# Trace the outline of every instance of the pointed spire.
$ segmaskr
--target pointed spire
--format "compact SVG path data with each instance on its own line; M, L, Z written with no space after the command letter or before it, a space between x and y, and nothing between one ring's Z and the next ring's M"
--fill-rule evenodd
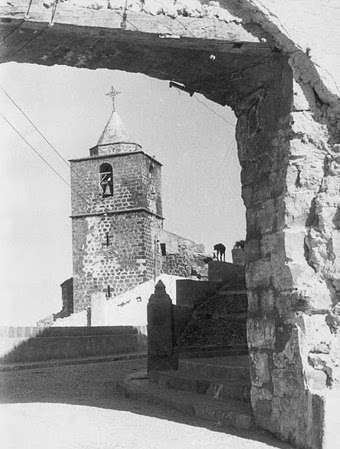
M128 132L123 124L121 119L116 111L112 111L111 115L103 132L98 141L97 145L101 145L119 143L123 142L128 143L132 143L131 138Z
M113 109L110 117L105 128L98 141L97 145L102 145L120 143L133 143L130 136L116 110L116 103L115 105L117 95L121 93L112 86L110 90L106 95L111 97Z

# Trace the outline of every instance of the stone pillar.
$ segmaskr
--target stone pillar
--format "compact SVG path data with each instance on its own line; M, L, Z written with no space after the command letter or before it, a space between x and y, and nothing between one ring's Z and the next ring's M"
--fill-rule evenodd
M310 449L335 448L329 440L333 430L326 418L329 413L328 399L333 388L339 383L340 293L339 245L340 215L340 147L334 138L334 128L320 110L316 113L317 107L313 92L303 91L294 83L286 67L282 72L281 84L276 92L274 85L265 92L260 90L238 117L237 136L242 173L242 192L247 211L246 274L249 304L247 328L252 386L251 397L255 417L258 424L297 446Z
M166 292L164 283L160 279L155 287L155 293L150 297L147 309L148 323L148 372L152 370L162 370L177 369L178 365L178 357L175 348L175 338L174 311L171 299Z
M232 252L232 258L233 264L244 266L245 264L245 256L244 249L242 248L236 248L234 247L231 252Z

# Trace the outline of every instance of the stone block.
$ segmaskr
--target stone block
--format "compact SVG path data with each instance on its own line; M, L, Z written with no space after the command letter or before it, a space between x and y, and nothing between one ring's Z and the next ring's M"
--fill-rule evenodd
M293 281L291 273L290 268L286 263L285 259L283 259L282 254L272 254L271 259L273 274L272 282L274 287L278 292L283 291L288 291L294 288Z
M252 262L247 265L246 272L246 279L247 285L249 289L253 289L259 287L269 287L271 283L272 271L272 267L270 261L264 260L257 260L259 261Z
M258 399L254 405L254 414L257 421L260 420L262 423L262 420L266 420L271 417L272 411L272 401L270 400L262 400ZM268 422L265 428L267 428Z
M232 254L232 258L233 264L243 266L245 265L245 252L243 248L233 248L231 252Z
M252 240L256 240L260 239L261 236L257 228L257 217L256 219L257 214L257 210L255 209L247 208L246 213L247 233L247 241Z
M315 192L306 190L300 191L296 191L295 185L292 193L291 191L284 197L285 209L285 223L287 227L298 227L305 228L306 223L309 218L311 210L313 198L315 197Z
M257 227L259 231L263 234L276 231L276 217L275 204L274 200L268 200L264 201L258 209L257 216Z
M276 397L280 397L282 398L286 396L288 390L291 397L299 397L302 389L303 385L301 374L298 367L296 367L296 370L282 369L273 369L271 373L272 380L273 384L273 395Z
M257 239L251 239L253 240L248 240L245 249L245 256L248 263L250 262L254 262L262 258L262 255L260 249L260 241Z
M273 318L268 319L256 318L248 317L247 324L248 347L256 349L274 349L275 345L275 322Z
M273 254L280 256L284 260L285 256L284 245L284 236L282 232L277 232L263 235L260 241L260 248L261 254L263 258L270 259Z
M252 316L266 317L268 315L272 315L274 311L275 305L275 292L271 289L263 289L259 288L257 289L248 291L248 313Z
M209 262L208 269L208 278L210 282L225 283L232 281L236 277L243 273L244 270L242 266L230 263L218 261Z
M268 354L264 352L258 351L250 351L250 364L251 372L252 386L258 387L262 387L263 385L271 381L270 375L268 359Z

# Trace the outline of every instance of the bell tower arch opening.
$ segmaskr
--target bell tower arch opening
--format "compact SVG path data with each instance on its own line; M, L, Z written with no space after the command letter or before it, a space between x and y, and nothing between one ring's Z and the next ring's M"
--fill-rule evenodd
M114 195L113 194L113 173L111 164L107 163L104 163L100 165L100 185L102 190L101 195L102 193L103 198Z

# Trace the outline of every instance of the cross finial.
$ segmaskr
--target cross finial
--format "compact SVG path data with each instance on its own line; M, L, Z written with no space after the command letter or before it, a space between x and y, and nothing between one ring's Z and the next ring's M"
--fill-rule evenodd
M122 92L116 91L112 85L111 88L109 92L104 95L111 97L113 105L113 111L116 111L115 104L116 96Z

